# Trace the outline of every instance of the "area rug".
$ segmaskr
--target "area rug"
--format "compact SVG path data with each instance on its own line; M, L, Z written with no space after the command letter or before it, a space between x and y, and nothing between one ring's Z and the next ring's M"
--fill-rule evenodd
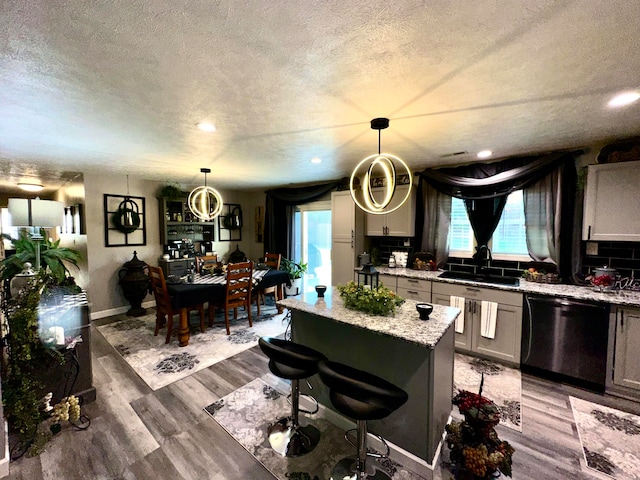
M573 397L570 398L574 417L582 447L586 466L599 472L619 480L640 479L640 416L635 415Z
M282 457L271 449L266 434L268 425L278 418L288 414L291 408L286 398L288 392L281 392L261 379L257 379L208 406L203 409L279 480L324 480L330 478L333 467L340 459L354 454L355 450L344 438L344 430L334 425L322 416L322 410L313 416L313 423L321 432L320 442L313 451L301 457L293 458ZM395 480L419 480L424 478L388 459L381 463ZM300 414L300 423L304 425L310 422L304 414Z
M456 353L454 364L454 386L456 391L463 390L479 393L482 382L482 395L491 400L500 408L501 414L500 424L516 431L522 432L521 404L522 386L520 370L508 367L496 362ZM484 372L484 381L481 380Z
M246 313L239 309L237 320L231 319L231 334L227 336L222 311L216 312L216 319L213 327L207 327L204 333L199 332L199 314L191 314L189 346L180 347L175 336L169 344L165 344L166 329L162 329L157 336L153 336L155 325L155 312L139 317L132 317L97 327L106 340L111 344L133 369L152 389L156 390L239 353L256 345L260 336L276 336L285 332L288 320L286 313L278 314L275 306L272 302L261 308L260 316L253 310L253 327L249 327ZM177 315L173 322L179 321Z

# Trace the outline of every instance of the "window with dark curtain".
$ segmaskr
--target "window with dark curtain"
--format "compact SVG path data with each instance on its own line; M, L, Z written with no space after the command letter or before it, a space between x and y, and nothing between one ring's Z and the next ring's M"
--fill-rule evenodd
M582 151L557 152L541 155L512 158L492 163L478 163L454 168L428 169L415 174L440 193L464 199L470 221L479 248L489 240L498 222L508 194L521 188L525 193L525 217L527 221L527 235L533 235L528 245L532 258L554 255L559 267L559 273L569 279L577 267L569 259L578 257L572 253L575 243L573 236L575 217L573 213L576 192L575 171L575 159ZM422 237L416 239L418 245L423 245L426 232L416 224L416 232L422 232ZM417 215L417 221L424 221L424 217ZM428 205L423 205L422 211L428 211ZM565 171L564 176L557 173Z

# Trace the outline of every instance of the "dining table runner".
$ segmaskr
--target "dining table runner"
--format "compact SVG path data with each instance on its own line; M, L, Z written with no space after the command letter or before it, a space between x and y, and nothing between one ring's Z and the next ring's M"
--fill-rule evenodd
M226 275L222 274L218 275L204 275L196 274L192 283L197 284L226 284ZM269 270L254 270L252 275L252 279L254 284L258 284Z

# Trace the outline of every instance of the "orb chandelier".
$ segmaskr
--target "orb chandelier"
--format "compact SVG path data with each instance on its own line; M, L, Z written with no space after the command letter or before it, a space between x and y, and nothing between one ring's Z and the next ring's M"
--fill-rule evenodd
M200 170L205 176L204 185L197 187L190 192L188 199L188 204L191 211L196 217L204 221L209 221L215 218L221 213L223 204L222 198L218 191L211 187L207 187L206 175L212 171L208 168L201 168Z
M412 185L412 174L404 161L395 155L381 152L380 146L381 140L381 130L388 128L390 119L384 118L376 118L371 121L371 128L378 131L378 153L369 156L362 160L354 169L350 178L350 192L354 201L361 209L370 214L379 215L391 213L401 207L410 197ZM401 175L408 177L408 188L403 198L395 198L396 186Z

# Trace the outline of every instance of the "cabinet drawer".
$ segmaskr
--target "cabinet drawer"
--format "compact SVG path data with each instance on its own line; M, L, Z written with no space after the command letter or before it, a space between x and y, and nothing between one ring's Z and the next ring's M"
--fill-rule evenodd
M460 296L466 298L477 300L484 300L517 307L522 307L523 303L523 295L519 293L487 288L483 288L466 285L460 285L437 282L433 282L432 290L434 294L454 296Z
M379 277L379 282L389 289L395 292L397 289L396 278L398 278L394 275L380 274Z
M416 290L423 292L431 293L432 289L431 282L430 280L402 277L397 277L397 285L398 289Z
M414 300L422 302L431 302L431 293L413 288L404 288L398 287L397 294L403 298L408 299Z

